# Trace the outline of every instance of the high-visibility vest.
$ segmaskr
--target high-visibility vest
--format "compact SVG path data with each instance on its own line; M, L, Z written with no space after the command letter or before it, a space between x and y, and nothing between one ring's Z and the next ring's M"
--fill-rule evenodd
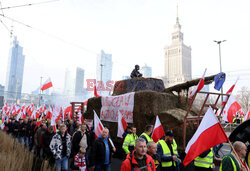
M135 144L135 140L139 137L135 134L134 134L130 133L132 134L127 134L127 135L124 140L122 147L127 155L129 153L131 152L133 151L129 151L129 146L133 146L134 148Z
M140 136L144 135L146 137L147 141L147 143L152 141L154 140L145 133L142 133Z
M222 160L226 157L229 157L231 161L233 166L233 170L236 171L237 171L237 168L235 163L231 157L227 155L225 156L224 156ZM220 167L220 171L222 171L222 163L221 161Z
M209 154L208 152L207 156L203 157L204 158L200 157L199 156L194 159L194 165L198 167L209 168L213 168L213 152L211 147Z
M159 143L161 146L163 150L163 155L167 157L170 157L171 156L171 152L166 142L164 141L166 140L159 140L157 144ZM171 167L173 163L174 163L174 166L176 166L176 164L177 163L171 161L167 162L162 161L162 167ZM177 145L175 141L176 140L173 140L173 144L171 144L173 150L173 154L177 156L178 155L177 150Z

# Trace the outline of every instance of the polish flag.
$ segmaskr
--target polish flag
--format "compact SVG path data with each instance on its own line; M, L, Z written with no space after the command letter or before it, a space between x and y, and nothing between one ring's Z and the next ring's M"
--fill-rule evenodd
M188 97L191 101L193 97L193 96L203 88L205 83L205 74L207 69L206 68L202 76L202 77L199 82L197 86L190 92Z
M100 97L100 95L98 95L96 85L94 87L94 96L96 97Z
M95 137L96 138L100 135L101 135L104 128L104 127L100 120L95 111L94 112L94 123ZM108 137L109 142L110 142L112 147L114 148L115 147L112 140L109 138Z
M47 89L52 87L53 86L50 78L48 78L44 83L41 88L42 92L43 91Z
M60 117L60 107L56 105L53 111L51 121L51 125L53 126L55 133L56 131L56 124Z
M244 120L245 118L245 121L250 118L250 108L246 114Z
M5 126L4 122L5 124L5 110L3 110L2 116L1 120L2 118L1 126L0 124L0 129L2 129L3 130Z
M100 120L95 111L94 112L94 123L95 137L96 138L100 135L102 134L102 129L103 131L104 127Z
M186 156L183 162L183 165L186 166L198 156L204 152L205 151L219 144L229 141L229 140L221 125L213 111L211 107L209 107L200 124L197 130L191 139L188 143L185 152L186 152Z
M152 139L153 139L155 143L157 143L159 139L163 137L165 134L164 130L159 119L158 115L157 114L156 120L153 131L152 135Z
M222 119L225 121L229 121L227 122L233 123L233 116L237 114L236 113L240 111L242 108L239 103L238 103L234 97L234 96L231 95L228 100L226 105L224 109Z
M125 131L127 127L127 123L125 119L122 115L119 109L118 112L118 128L117 137L123 138L123 136L122 136Z
M239 78L237 78L235 82L226 93L226 94L231 95L232 92ZM226 96L223 101L221 105L223 105L221 106L225 105L228 100L228 96Z

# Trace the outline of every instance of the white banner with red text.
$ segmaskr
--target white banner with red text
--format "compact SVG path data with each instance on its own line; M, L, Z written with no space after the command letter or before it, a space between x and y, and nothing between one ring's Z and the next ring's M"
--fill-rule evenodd
M134 99L134 92L130 93L127 93L123 95L115 96L104 96L101 98L102 106L101 110L100 119L105 121L116 122L118 121L118 110L120 111L122 115L128 123L133 123L133 117Z

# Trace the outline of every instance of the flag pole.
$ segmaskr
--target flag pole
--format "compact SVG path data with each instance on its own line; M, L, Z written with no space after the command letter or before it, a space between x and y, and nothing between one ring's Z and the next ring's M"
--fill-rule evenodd
M245 167L242 163L240 158L236 152L231 142L229 141L228 141L237 159L240 163L239 163L241 167Z

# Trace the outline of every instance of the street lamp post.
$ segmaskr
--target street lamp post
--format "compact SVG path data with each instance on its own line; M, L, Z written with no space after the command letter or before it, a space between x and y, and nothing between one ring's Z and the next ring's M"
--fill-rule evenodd
M221 59L221 43L226 41L227 40L217 41L215 40L213 41L219 45L219 53L220 67L220 74L222 72L222 68ZM223 94L223 87L221 87L221 94ZM223 95L221 95L221 100L223 103Z

